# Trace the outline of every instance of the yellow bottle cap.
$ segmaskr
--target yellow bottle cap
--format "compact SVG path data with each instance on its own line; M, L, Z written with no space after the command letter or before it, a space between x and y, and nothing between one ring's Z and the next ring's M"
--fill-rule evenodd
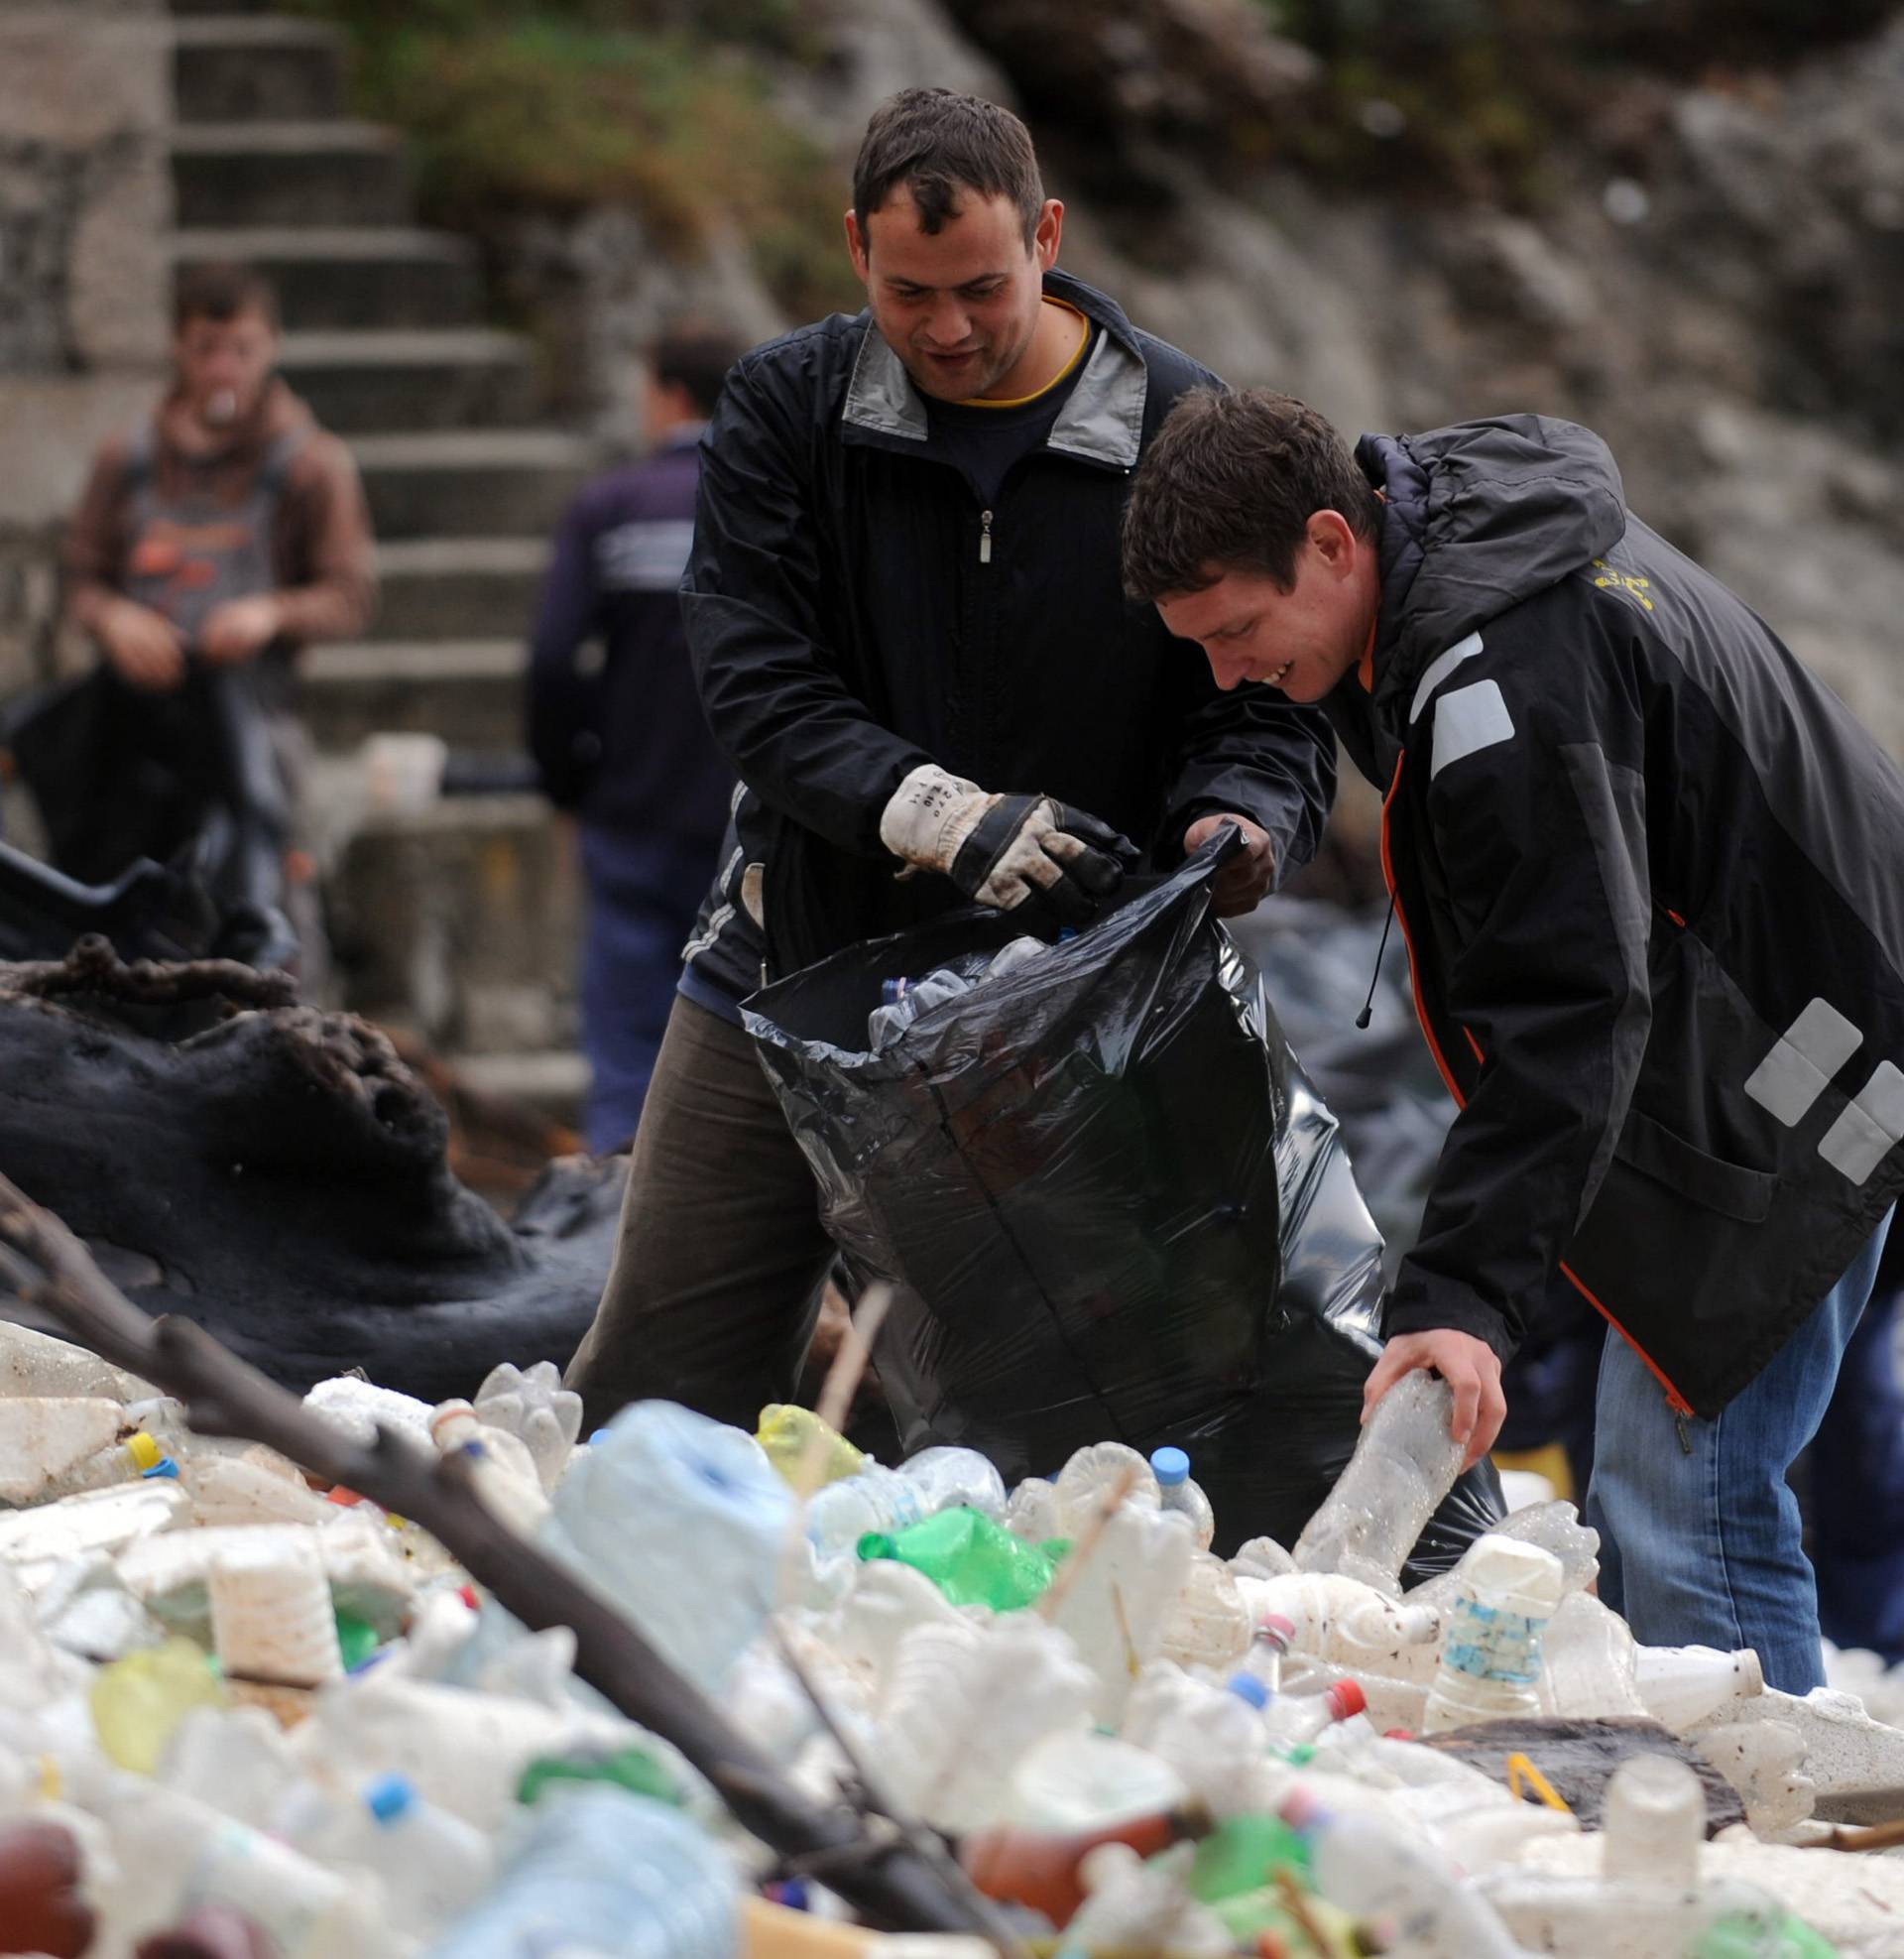
M134 1433L124 1445L136 1466L142 1470L154 1468L163 1458L163 1449L156 1439L148 1432L141 1430Z

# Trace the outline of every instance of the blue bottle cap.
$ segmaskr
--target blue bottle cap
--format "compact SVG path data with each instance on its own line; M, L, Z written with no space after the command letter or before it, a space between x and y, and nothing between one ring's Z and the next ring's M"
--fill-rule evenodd
M1266 1707L1271 1697L1270 1691L1265 1683L1250 1674L1241 1672L1231 1677L1227 1684L1228 1690L1259 1711Z
M1190 1463L1187 1454L1180 1448L1166 1446L1154 1450L1149 1457L1150 1466L1158 1482L1167 1487L1179 1486L1189 1478Z
M416 1800L414 1786L406 1776L392 1773L376 1778L365 1787L363 1798L367 1807L379 1823L388 1824L403 1816Z

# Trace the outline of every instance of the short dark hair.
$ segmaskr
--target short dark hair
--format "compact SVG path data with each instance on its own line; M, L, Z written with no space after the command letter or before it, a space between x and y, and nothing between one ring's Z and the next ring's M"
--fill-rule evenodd
M223 324L247 311L259 311L275 331L280 327L280 308L275 287L263 273L239 263L219 262L194 265L182 271L176 281L173 309L173 328L175 335L193 319L204 317Z
M1030 134L1018 116L992 102L943 87L905 88L883 103L870 119L854 169L853 193L856 219L864 241L869 215L883 207L895 185L902 183L912 195L923 231L935 235L954 214L962 191L1010 198L1018 212L1026 245L1030 245L1046 198Z
M1180 397L1143 455L1122 523L1125 587L1132 598L1149 601L1208 588L1228 568L1263 572L1285 591L1290 587L1310 516L1325 509L1340 513L1359 537L1374 536L1380 503L1340 433L1322 416L1291 396L1260 389L1233 392L1201 387Z
M711 417L727 374L747 348L739 336L726 329L706 324L680 323L669 327L656 342L650 357L656 381L681 386L699 413Z

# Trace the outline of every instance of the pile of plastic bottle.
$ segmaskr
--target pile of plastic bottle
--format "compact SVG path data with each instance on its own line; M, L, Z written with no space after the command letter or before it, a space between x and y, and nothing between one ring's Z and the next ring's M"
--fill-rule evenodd
M1501 1959L1532 1952L1613 1959L1761 1959L1904 1953L1904 1861L1818 1847L1834 1814L1904 1810L1904 1736L1829 1690L1798 1699L1763 1690L1752 1654L1642 1648L1593 1594L1597 1541L1565 1503L1524 1508L1473 1546L1458 1570L1403 1593L1402 1560L1458 1466L1444 1387L1417 1375L1387 1398L1336 1491L1293 1547L1258 1537L1227 1561L1211 1553L1215 1523L1183 1452L1101 1444L1009 1491L984 1457L945 1447L882 1467L800 1408L768 1408L755 1436L657 1402L633 1406L587 1442L552 1369L502 1366L470 1402L429 1408L353 1378L320 1384L306 1406L359 1434L380 1419L469 1460L498 1530L529 1533L614 1604L812 1799L845 1802L861 1791L903 1827L942 1835L974 1889L997 1947L1041 1955L1250 1953L1261 1959ZM416 1527L255 1445L194 1437L175 1405L74 1347L0 1325L0 1952L128 1959L178 1927L232 1928L282 1959L523 1959L555 1954L711 1959L984 1959L974 1938L882 1938L821 1884L789 1878L665 1742L626 1721L573 1675L571 1634L525 1631ZM1606 1756L1598 1778L1565 1773L1570 1738L1590 1727ZM1478 1742L1499 1720L1523 1723L1503 1768ZM1716 1790L1746 1820L1709 1832Z

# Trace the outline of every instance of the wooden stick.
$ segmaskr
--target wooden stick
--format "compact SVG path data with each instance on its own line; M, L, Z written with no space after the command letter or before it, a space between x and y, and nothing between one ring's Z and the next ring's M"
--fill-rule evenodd
M189 1425L202 1434L262 1441L328 1483L344 1485L426 1529L507 1609L533 1630L563 1624L576 1634L575 1670L631 1719L670 1741L709 1781L743 1827L787 1859L827 1858L834 1889L875 1924L909 1930L984 1933L982 1919L933 1863L902 1838L872 1841L849 1810L813 1805L615 1610L539 1548L505 1528L477 1497L467 1460L459 1454L436 1457L381 1422L371 1444L352 1441L192 1323L173 1315L152 1321L114 1288L66 1227L0 1175L0 1274L23 1299L56 1319L101 1357L144 1377L184 1405Z
M1839 1826L1823 1841L1820 1847L1843 1852L1880 1851L1904 1845L1904 1818L1895 1818L1872 1826L1857 1828Z

